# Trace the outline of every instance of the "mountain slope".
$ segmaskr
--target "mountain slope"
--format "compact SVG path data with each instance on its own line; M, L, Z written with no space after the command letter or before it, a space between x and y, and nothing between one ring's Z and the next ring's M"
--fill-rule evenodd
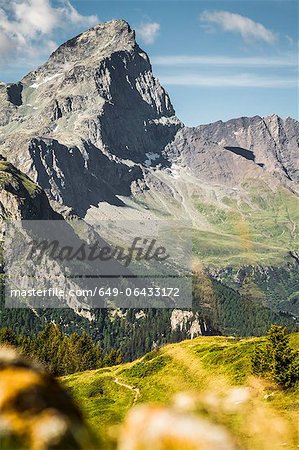
M200 412L220 425L224 425L231 433L235 442L243 449L279 449L283 444L289 449L295 449L298 444L296 399L298 395L298 389L285 394L272 384L250 376L250 354L259 339L243 339L212 337L205 337L163 347L148 354L133 363L63 377L62 382L82 405L89 421L97 433L107 436L116 424L122 422L128 410L134 405L154 401L156 405L173 405L175 393L181 396L176 398L177 406L181 412L192 410L197 403ZM299 348L298 333L292 336L292 346ZM106 442L106 448L114 448L113 442ZM125 437L130 437L128 424ZM268 429L272 431L269 439ZM132 437L135 431L131 429Z
M91 225L106 219L142 220L163 219L190 219L193 227L194 268L204 269L207 274L269 306L299 316L296 285L298 278L299 222L298 178L299 123L289 118L284 120L276 116L243 118L191 128L185 127L176 116L168 95L153 74L148 55L136 44L134 32L124 20L116 20L94 27L60 46L41 67L27 75L17 84L0 84L0 152L41 186L56 209L69 208ZM278 273L284 283L271 297L273 279L264 274Z
M264 118L257 116L250 118L245 117L224 122L220 121L213 124L206 125L202 125L196 128L196 133L205 139L219 144L227 150L243 156L243 158L253 161L270 172L280 175L281 178L285 177L293 183L289 184L295 188L295 183L299 181L299 164L298 159L299 137L299 122L291 118L283 119L274 114Z

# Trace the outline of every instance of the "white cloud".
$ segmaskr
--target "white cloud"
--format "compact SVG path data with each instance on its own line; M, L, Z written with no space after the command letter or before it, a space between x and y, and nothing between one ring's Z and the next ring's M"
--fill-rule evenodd
M247 67L298 67L298 56L294 54L290 54L283 57L234 57L217 55L213 56L197 55L160 55L151 57L152 63L158 66L194 66L198 65L215 66Z
M179 74L177 75L168 75L160 76L159 78L162 83L166 85L200 86L205 87L244 87L267 88L292 88L297 87L297 78L284 78L286 79L263 76L252 74L244 74L225 76L209 76Z
M48 56L57 46L55 39L55 35L72 30L72 35L83 30L79 27L89 27L96 24L99 20L95 15L87 16L81 15L71 4L68 0L63 0L59 7L53 7L50 0L16 0L6 3L0 1L0 67L11 72L12 67L17 64L25 64L26 59L31 58L31 64L40 63L42 59Z
M12 2L11 4L13 12L14 12L15 20L9 23L9 30L13 32L15 26L16 32L25 38L32 37L38 33L45 35L51 33L53 29L57 26L61 18L60 16L61 12L51 6L47 0L28 0L20 3Z
M2 58L6 57L7 53L11 51L14 48L12 40L4 33L0 30L0 54Z
M136 29L137 35L141 38L144 43L149 44L153 44L155 41L159 33L160 29L160 24L156 22L146 22L148 23L143 23L139 25Z
M276 40L275 34L270 30L260 23L254 21L248 17L226 11L211 11L205 10L200 16L201 22L211 25L217 25L221 27L224 31L235 32L240 33L243 39L247 42L253 40L261 40L269 44L273 44Z
M65 1L64 7L62 9L62 15L72 22L71 23L79 25L89 27L87 26L92 26L99 22L99 20L97 16L96 15L84 16L79 13L71 4L69 1Z

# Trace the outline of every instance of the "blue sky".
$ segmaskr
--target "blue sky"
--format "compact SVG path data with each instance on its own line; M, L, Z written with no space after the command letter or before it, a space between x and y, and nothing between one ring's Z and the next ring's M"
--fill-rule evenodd
M136 31L138 44L150 55L154 72L168 92L179 118L190 126L242 116L265 115L276 114L298 118L298 1L254 1L250 0L226 1L172 0L130 1L44 0L0 0L0 79L6 82L15 81L44 61L56 46L72 36L88 28L97 22L120 18L127 20Z

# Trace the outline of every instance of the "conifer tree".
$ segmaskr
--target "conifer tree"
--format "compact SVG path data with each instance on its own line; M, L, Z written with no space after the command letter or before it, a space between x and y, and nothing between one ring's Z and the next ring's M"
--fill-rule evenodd
M262 345L256 347L252 357L252 361L253 371L255 374L265 376L271 379L286 389L293 387L299 380L299 353L290 346L289 339L289 335L286 328L278 325L272 325L267 334L266 342Z

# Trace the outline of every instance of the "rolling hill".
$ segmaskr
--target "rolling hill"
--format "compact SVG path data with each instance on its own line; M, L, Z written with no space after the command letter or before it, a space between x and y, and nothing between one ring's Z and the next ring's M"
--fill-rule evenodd
M274 383L251 375L251 354L255 345L265 338L256 338L240 339L232 337L201 337L157 349L134 362L97 370L80 373L65 377L61 380L83 409L94 431L104 442L104 448L111 449L115 448L117 436L121 433L128 433L132 423L126 419L125 432L121 425L131 407L140 407L141 404L148 403L182 414L186 413L205 418L225 428L229 433L236 446L245 450L273 450L282 448L293 449L298 448L298 400L299 388L287 391L280 390ZM299 349L299 333L291 335L291 344L294 348Z

